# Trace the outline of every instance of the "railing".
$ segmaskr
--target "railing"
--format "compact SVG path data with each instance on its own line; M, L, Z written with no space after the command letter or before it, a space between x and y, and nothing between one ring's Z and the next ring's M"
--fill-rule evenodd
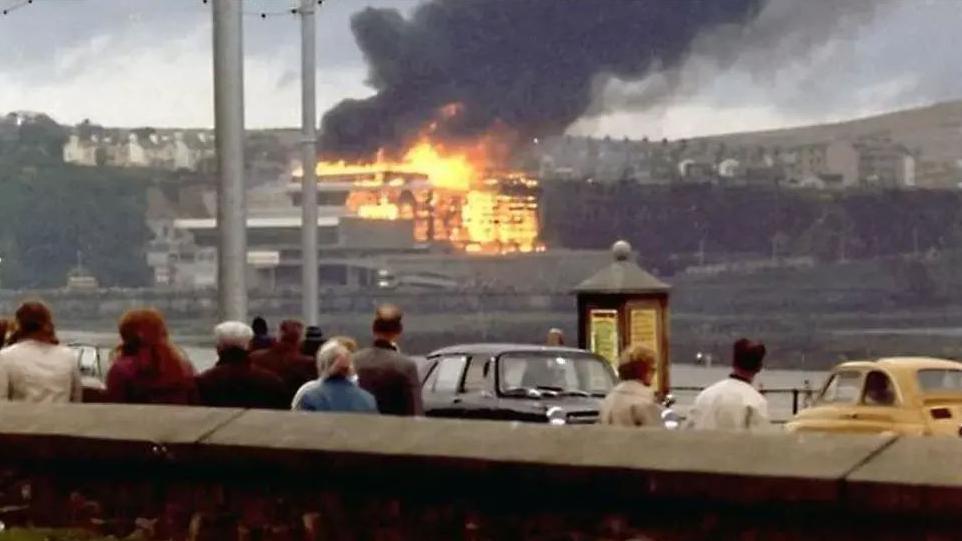
M791 409L791 415L793 416L801 410L811 406L815 397L816 389L808 387L794 388L764 388L758 389L761 394L767 397L771 395L779 396L790 397ZM671 388L671 393L677 395L678 392L689 393L698 393L705 389L703 387L687 386L675 386Z

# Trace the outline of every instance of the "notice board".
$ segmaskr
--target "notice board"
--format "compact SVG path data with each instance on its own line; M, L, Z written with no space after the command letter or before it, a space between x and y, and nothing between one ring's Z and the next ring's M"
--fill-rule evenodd
M607 360L615 366L617 366L619 351L618 314L618 310L594 309L589 312L589 333L590 341L588 349Z

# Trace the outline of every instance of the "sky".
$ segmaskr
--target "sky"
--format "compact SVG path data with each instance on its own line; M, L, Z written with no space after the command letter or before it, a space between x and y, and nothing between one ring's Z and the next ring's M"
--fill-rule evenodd
M654 73L640 81L599 80L596 108L568 131L585 135L669 138L782 127L846 119L962 97L962 71L959 67L957 34L962 25L962 0L773 0L751 28L736 40L713 34L702 36L687 62L668 74ZM106 126L211 127L213 120L210 6L199 0L37 0L0 18L0 111L28 110L46 112L60 122L72 124L87 119ZM246 125L250 128L297 126L300 122L299 25L296 16L284 14L263 19L257 13L282 11L292 6L290 0L243 0L248 13L244 20ZM350 15L366 6L393 7L408 14L420 0L327 0L318 12L318 114L345 98L364 98L373 92L365 83L367 69L350 31ZM837 14L830 6L834 3L849 6L872 6L856 13ZM0 0L2 8L21 3L15 0ZM735 52L726 56L717 52L722 45Z

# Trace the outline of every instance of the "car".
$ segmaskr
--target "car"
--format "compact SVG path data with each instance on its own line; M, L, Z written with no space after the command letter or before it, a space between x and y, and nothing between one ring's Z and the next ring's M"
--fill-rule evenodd
M83 389L83 402L102 402L107 388L104 383L106 360L109 355L105 348L93 345L80 343L71 343L67 345L77 356L77 363L81 376L81 381Z
M506 420L558 424L588 424L597 422L602 400L618 380L610 364L595 354L572 348L511 344L469 344L449 347L431 353L421 365L424 373L422 388L426 416L471 419Z
M877 434L962 436L962 363L943 359L920 357L881 358L874 361L847 362L836 366L827 379L813 406L800 412L785 427L792 432L839 432Z

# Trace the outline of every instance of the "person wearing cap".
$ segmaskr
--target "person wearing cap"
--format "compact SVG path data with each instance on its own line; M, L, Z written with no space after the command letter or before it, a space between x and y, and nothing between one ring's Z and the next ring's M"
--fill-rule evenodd
M612 389L606 397L602 405L599 420L600 424L631 427L665 428L661 416L661 409L651 386L655 370L656 356L651 350L639 345L634 345L625 350L619 358L618 374L621 382Z
M306 328L305 336L301 348L301 353L313 359L315 358L319 350L325 342L322 330L319 326L311 325Z
M296 399L294 410L307 411L374 414L378 412L376 400L373 395L359 387L352 378L355 372L351 357L351 350L341 341L333 339L323 345L317 355L318 366L321 376L318 383L311 385Z
M698 395L686 421L686 428L704 430L754 431L764 430L770 427L767 402L764 396L753 387L753 381L762 368L762 363L766 353L765 345L742 338L735 342L733 349L733 368L729 377L705 389Z

